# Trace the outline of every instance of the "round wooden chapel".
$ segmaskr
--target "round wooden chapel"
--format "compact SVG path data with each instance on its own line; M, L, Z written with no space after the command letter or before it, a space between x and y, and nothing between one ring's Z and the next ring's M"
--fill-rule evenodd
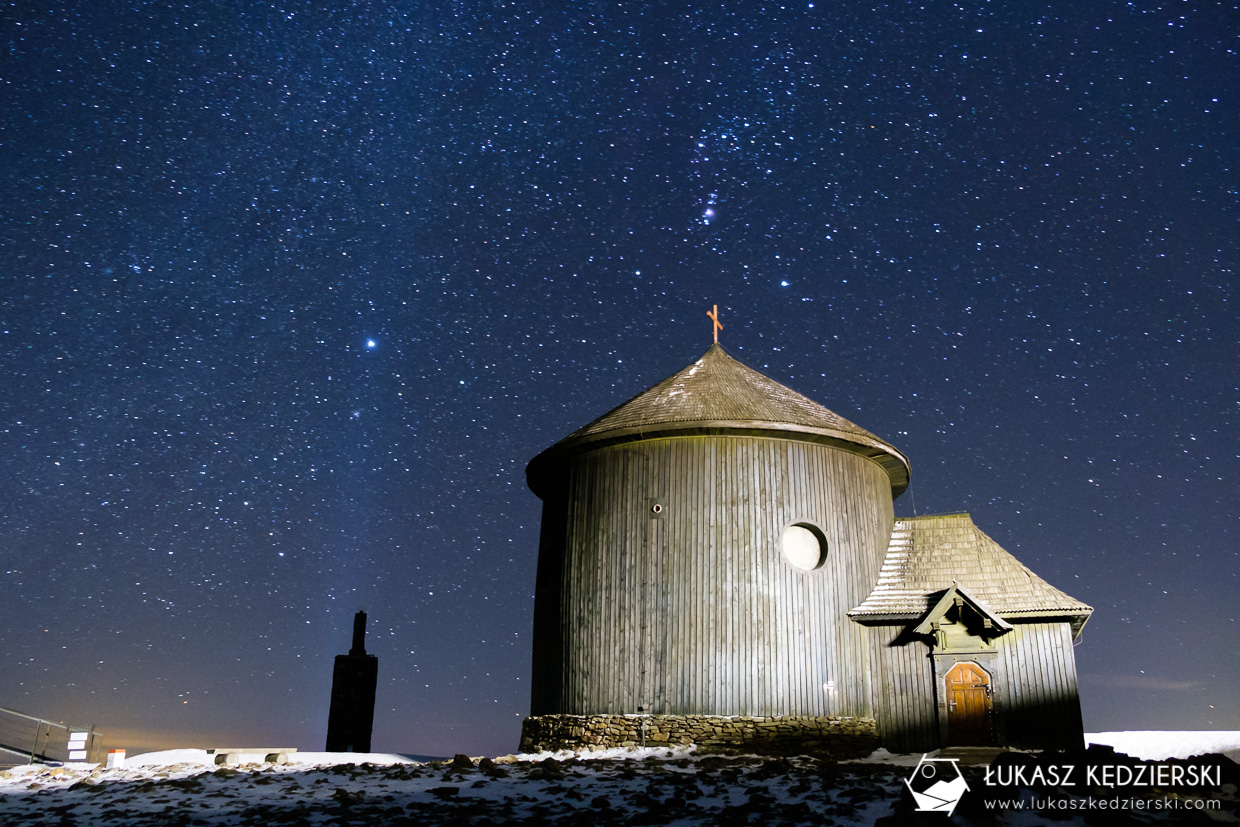
M892 501L909 485L909 462L896 448L811 400L734 360L716 343L693 364L575 432L537 456L526 469L530 487L544 502L535 616L533 714L649 713L680 715L870 715L865 631L845 615L870 594L894 525Z
M522 749L593 748L644 743L697 743L780 749L826 748L838 755L865 754L880 743L894 751L924 751L947 745L1006 745L1024 748L1079 748L1083 735L1073 644L1093 609L1046 583L975 526L967 513L895 519L892 502L909 484L910 463L898 449L824 407L734 360L715 342L699 360L541 452L527 467L528 485L544 501L534 617L532 712L523 724Z

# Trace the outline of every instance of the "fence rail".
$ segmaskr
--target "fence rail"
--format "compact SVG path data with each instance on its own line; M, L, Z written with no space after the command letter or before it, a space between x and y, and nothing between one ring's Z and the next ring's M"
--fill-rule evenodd
M0 708L0 766L13 766L22 764L79 761L102 763L105 755L102 737L93 726L77 726L44 719L6 708Z

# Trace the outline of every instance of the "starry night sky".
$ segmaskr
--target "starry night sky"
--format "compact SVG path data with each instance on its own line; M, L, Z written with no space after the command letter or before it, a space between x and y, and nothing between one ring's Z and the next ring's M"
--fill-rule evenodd
M511 752L528 709L531 625L540 503L525 487L524 465L547 445L698 358L710 344L709 306L718 303L729 353L893 443L912 459L913 482L896 515L961 511L1046 580L1097 608L1077 647L1086 729L1240 729L1240 585L1236 269L1240 243L1240 11L1230 2L737 3L215 3L15 4L0 21L0 457L0 706L100 727L114 747L219 746L223 741L323 749L333 656L348 651L354 611L369 612L368 651L380 659L375 749L435 754Z

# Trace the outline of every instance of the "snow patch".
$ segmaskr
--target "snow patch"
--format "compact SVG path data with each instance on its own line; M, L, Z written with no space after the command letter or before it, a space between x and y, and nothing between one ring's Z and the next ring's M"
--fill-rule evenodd
M1095 744L1112 746L1118 752L1143 760L1184 759L1206 754L1223 754L1240 764L1240 731L1123 731L1119 732L1086 733L1086 745Z
M191 765L214 766L214 758L202 749L176 749L146 753L126 758L125 768L158 768L179 765Z

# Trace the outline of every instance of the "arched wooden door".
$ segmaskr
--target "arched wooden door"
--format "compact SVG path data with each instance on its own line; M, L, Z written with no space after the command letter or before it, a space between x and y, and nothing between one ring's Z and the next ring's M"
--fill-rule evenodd
M948 726L948 744L964 746L989 745L994 744L992 689L990 675L976 663L962 662L955 664L945 676Z

